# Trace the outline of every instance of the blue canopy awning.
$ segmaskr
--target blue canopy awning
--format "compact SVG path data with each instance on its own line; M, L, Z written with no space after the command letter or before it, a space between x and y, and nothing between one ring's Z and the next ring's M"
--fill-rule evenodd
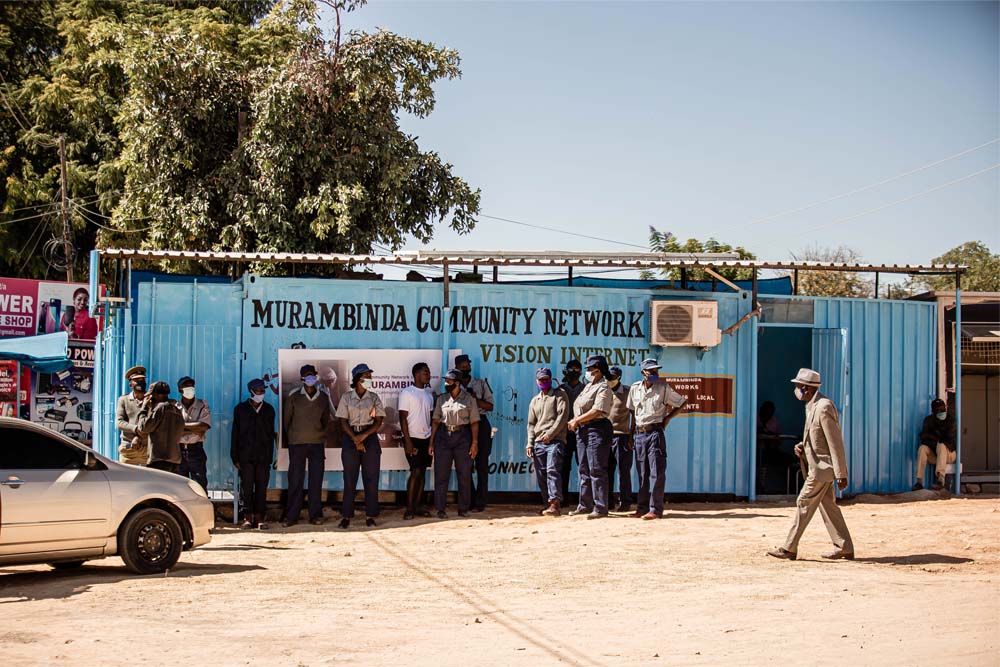
M68 356L68 335L65 331L57 333L23 337L0 339L0 359L13 360L30 367L36 371L46 373L54 373L71 368L72 363Z

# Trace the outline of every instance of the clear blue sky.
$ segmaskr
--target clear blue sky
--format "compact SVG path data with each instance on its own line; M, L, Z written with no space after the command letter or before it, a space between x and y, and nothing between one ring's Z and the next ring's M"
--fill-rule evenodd
M912 200L835 226L837 220L924 191L1000 163L1000 143L871 190L764 223L748 223L872 184L1000 137L1000 3L620 3L375 2L346 17L346 27L370 31L378 27L460 51L463 78L437 85L437 110L427 119L404 118L403 124L425 150L437 150L472 186L482 188L482 213L644 245L650 224L683 238L710 236L745 246L762 258L785 259L808 244L849 245L871 262L923 262L962 242L981 239L1000 252L1000 168ZM483 219L472 233L462 237L441 226L430 248L613 250L620 246Z

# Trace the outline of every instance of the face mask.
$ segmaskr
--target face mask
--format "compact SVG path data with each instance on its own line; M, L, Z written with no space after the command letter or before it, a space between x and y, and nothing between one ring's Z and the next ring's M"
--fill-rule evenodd
M937 412L939 413L935 413L935 417L940 420L945 420L947 416L947 412Z
M308 387L314 387L317 382L317 375L310 375L303 378L303 383Z
M258 404L262 402L264 398L264 394L251 394L251 399L254 403L258 403Z
M551 389L552 385L552 381L550 380L541 380L537 381L537 385L542 392L547 392Z
M140 392L145 392L147 385L145 381L135 381L133 384L134 390Z
M645 381L651 384L658 382L659 376L658 372L653 371L644 373Z
M185 387L182 391L182 397L189 399L193 399L195 396L195 387Z
M579 379L582 373L578 370L566 370L563 374L564 379L568 381L575 381Z
M457 386L457 384L453 383L446 383L445 386L445 391L450 394L454 392Z
M360 384L365 390L369 390L370 389L372 384L372 380L370 378L366 378L366 379L361 380Z
M620 379L609 379L608 382L609 386L613 389L617 387L620 383Z
M806 401L806 389L800 387L796 387L794 391L796 398L801 401Z

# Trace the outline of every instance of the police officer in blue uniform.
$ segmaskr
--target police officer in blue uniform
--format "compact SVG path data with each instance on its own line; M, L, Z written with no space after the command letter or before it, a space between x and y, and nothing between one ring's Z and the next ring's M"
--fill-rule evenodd
M471 358L463 353L455 358L455 367L463 373L463 386L474 398L479 409L480 419L478 426L478 449L474 459L475 473L473 478L472 501L472 512L482 512L487 508L489 477L489 462L492 450L492 427L488 416L494 407L494 396L487 378L473 378L471 371Z
M596 355L588 358L585 366L590 381L580 393L574 404L574 417L567 423L567 428L577 433L577 449L580 491L578 506L569 515L586 514L589 520L608 516L609 495L608 488L607 466L613 430L611 422L608 418L612 407L612 394L607 382L609 370L605 357Z
M453 462L457 473L459 517L467 517L471 508L472 462L477 454L479 411L476 401L460 384L464 374L457 369L450 369L445 376L445 392L437 397L432 415L432 432L430 453L434 457L435 505L438 519L448 518L445 510L449 479Z
M613 431L610 456L608 462L608 481L609 503L613 496L616 476L619 481L619 503L614 507L615 511L630 511L632 500L632 477L633 455L632 416L627 407L627 400L630 388L621 383L622 371L618 366L612 366L609 370L608 384L612 393L612 408L609 417L612 423Z
M342 396L336 412L342 431L341 454L343 466L344 489L342 505L340 528L348 528L354 514L355 496L359 472L364 486L366 526L371 527L376 525L375 518L379 515L378 492L381 452L378 433L386 413L380 398L371 388L373 370L366 364L360 363L352 369L351 391Z
M574 406L576 399L584 389L585 384L580 380L582 372L581 362L577 359L570 359L567 363L563 372L563 383L559 386L567 395L570 412L569 418L575 417ZM573 461L577 458L577 434L572 431L568 431L560 469L563 498L564 502L568 502L570 481Z

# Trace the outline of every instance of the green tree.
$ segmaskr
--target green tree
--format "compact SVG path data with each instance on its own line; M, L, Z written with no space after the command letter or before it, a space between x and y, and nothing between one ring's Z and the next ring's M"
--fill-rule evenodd
M799 270L798 291L799 295L838 297L870 297L873 289L873 281L862 274L845 271L807 271ZM833 248L816 245L791 254L792 260L798 262L809 261L854 264L863 262L861 255L856 251L843 245Z
M980 241L970 241L956 247L933 259L933 264L951 264L968 266L967 271L961 276L961 289L968 291L1000 292L1000 254L992 253L987 245ZM920 288L932 290L953 290L955 286L954 276L947 276L924 276L914 281Z
M703 242L692 238L682 244L676 236L669 232L661 232L650 225L649 244L651 252L666 253L736 253L740 259L754 260L756 256L742 247L723 243L711 238ZM646 270L641 272L640 277L645 280L661 279L672 280L681 280L680 269L665 269L658 272ZM752 278L752 270L721 267L714 270L728 280L745 280ZM687 279L693 281L712 280L713 277L701 269L688 269Z
M340 34L340 15L364 3L360 0L329 2L337 26L329 38L319 29L317 5L311 0L264 1L160 2L70 0L45 4L51 16L31 24L31 12L16 4L10 11L42 34L47 19L57 28L33 72L7 84L4 97L24 103L24 125L4 135L7 145L31 158L1 164L9 186L0 225L0 245L52 234L54 225L45 218L4 225L28 212L49 210L58 200L58 157L50 145L61 133L67 136L74 228L81 251L100 246L218 250L364 253L379 243L397 249L409 235L429 241L436 222L444 220L460 233L474 227L480 196L434 151L424 151L397 124L401 113L424 117L434 110L434 83L461 76L457 52L388 32ZM18 273L43 274L50 264L43 257ZM7 271L20 254L5 255ZM50 228L42 234L35 227L41 219ZM49 208L22 210L16 208L39 204Z

